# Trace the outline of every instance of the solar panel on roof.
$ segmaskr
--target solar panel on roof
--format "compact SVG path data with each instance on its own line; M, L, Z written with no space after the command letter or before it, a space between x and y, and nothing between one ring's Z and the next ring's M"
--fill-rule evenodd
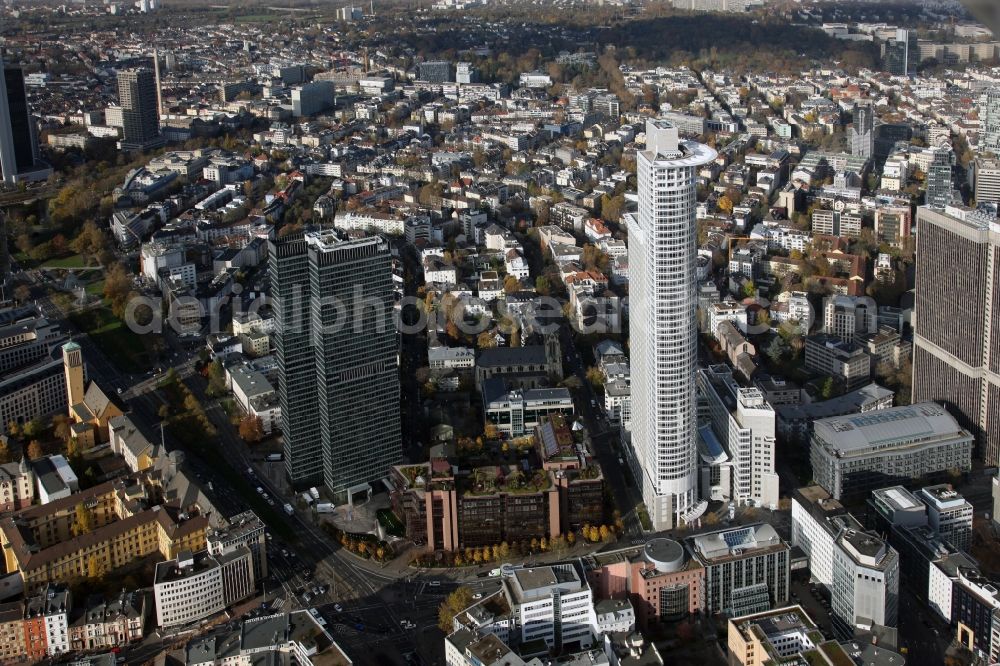
M753 532L753 528L743 528L741 529L732 531L723 534L723 538L727 545L730 549L745 545L752 540L751 537Z
M550 427L541 428L542 440L543 446L547 457L551 457L557 453L559 449L557 438L554 429Z

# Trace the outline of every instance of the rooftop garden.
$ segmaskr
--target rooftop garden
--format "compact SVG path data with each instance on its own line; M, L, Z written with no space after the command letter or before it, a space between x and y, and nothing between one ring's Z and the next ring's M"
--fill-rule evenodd
M469 486L465 492L470 495L484 495L500 493L517 493L524 494L544 491L551 485L548 473L543 470L536 470L525 472L516 468L505 468L501 466L479 467L472 471L469 477Z
M399 468L399 471L407 481L409 487L413 487L417 485L417 478L422 476L426 480L429 470L429 466L425 464L423 465L412 465Z

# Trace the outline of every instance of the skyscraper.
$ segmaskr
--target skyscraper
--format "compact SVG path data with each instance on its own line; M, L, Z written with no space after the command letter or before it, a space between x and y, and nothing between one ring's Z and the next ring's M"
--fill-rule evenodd
M886 41L883 45L883 51L884 69L891 74L897 76L905 76L915 73L917 64L919 64L920 56L916 30L897 29L895 38Z
M4 182L10 184L24 180L45 180L52 170L46 165L38 163L38 151L36 130L30 114L24 82L23 73L20 67L5 65L0 61L4 77L3 84L0 88L0 116L0 167Z
M676 125L664 120L647 120L645 147L638 155L639 212L628 220L631 281L632 422L630 462L636 478L641 480L643 496L655 529L669 529L680 522L695 519L704 509L697 499L696 438L697 419L695 374L697 357L696 282L696 185L699 168L715 159L716 151L692 141L680 141Z
M853 111L853 126L850 133L851 149L851 154L858 157L871 158L874 152L874 115L872 107L868 104L856 104Z
M950 204L952 200L953 186L952 169L954 162L954 154L950 147L946 145L938 147L930 148L934 153L926 175L926 193L925 202L927 206L940 209Z
M163 145L164 140L160 133L155 74L147 69L126 69L118 73L119 100L122 108L123 126L123 138L121 145L124 150L146 150Z
M303 235L295 235L271 241L268 253L272 303L276 322L275 346L280 378L279 387L286 472L294 485L308 485L322 482L323 457L321 444L319 411L316 407L316 384L315 353L312 347L308 247Z
M978 148L982 151L986 151L994 153L1000 153L1000 87L991 87L982 93L979 100L979 115L980 123L979 144Z
M976 436L979 454L988 466L1000 464L1000 316L1000 223L994 213L951 207L940 211L922 207L918 209L918 228L916 260L916 295L914 315L913 403L934 400L943 403L961 425Z
M293 484L301 486L322 482L339 502L386 474L390 466L399 462L401 451L397 333L393 319L393 293L388 242L378 236L347 242L329 231L288 237L272 241L269 267L277 322L276 346L281 379L280 386L286 467Z

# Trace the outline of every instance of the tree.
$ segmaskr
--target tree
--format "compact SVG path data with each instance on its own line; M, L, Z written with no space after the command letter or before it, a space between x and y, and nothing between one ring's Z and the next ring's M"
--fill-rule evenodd
M601 197L601 216L603 220L614 222L618 222L625 207L625 198L623 194L612 196L606 194Z
M57 414L52 418L53 428L53 436L57 439L64 442L68 441L70 438L70 424L71 422L68 416L64 414Z
M225 394L227 390L225 380L225 371L220 360L216 359L209 365L207 370L208 378L208 386L205 394L211 397L217 397Z
M746 298L753 298L756 294L756 288L754 282L751 280L747 280L743 286L743 293Z
M596 388L603 387L606 379L604 374L599 368L592 366L586 370L586 377L589 383Z
M506 541L500 543L499 550L499 559L504 560L508 558L510 554L510 547Z
M108 247L108 243L107 238L101 229L93 222L86 222L77 236L70 244L70 248L83 256L85 260L97 258L101 256Z
M262 419L259 416L248 414L241 419L239 426L239 433L241 438L249 444L257 443L263 439L264 435L264 431Z
M110 302L113 314L119 318L123 317L132 289L132 278L122 264L115 263L107 273L103 293L104 297Z
M94 520L91 511L81 502L76 504L75 509L75 514L74 533L78 536L90 533L94 527Z
M484 435L487 439L491 440L495 440L499 438L500 433L498 427L493 423L487 420L484 425Z
M599 532L600 540L605 543L611 539L612 532L610 528L606 525L601 525Z
M477 338L477 346L481 349L493 348L497 346L496 341L493 335L490 331L482 331Z
M23 435L23 429L22 425L18 421L10 420L7 424L7 432L10 437L16 439L20 439Z
M726 195L722 195L717 202L717 206L719 210L728 215L732 213L734 205L732 200Z
M571 531L566 534L566 540L569 546L571 547L575 544L576 538L575 532Z
M31 300L31 289L26 285L22 284L15 287L13 294L15 299L20 303L25 303Z
M835 386L834 381L832 377L827 377L822 384L821 389L821 396L824 400L828 400L834 397L835 390Z
M0 437L0 464L5 464L13 461L12 453L7 439Z
M779 335L773 337L765 350L765 352L769 359L776 365L780 363L784 357L787 350L788 346L784 339Z
M551 295L552 289L550 279L546 276L537 276L535 283L535 289L537 293L544 296Z
M32 440L28 445L26 453L29 460L35 460L39 459L43 457L44 453L38 440Z
M41 420L35 418L25 423L22 428L23 437L27 439L32 439L38 437L44 430L44 425Z
M511 275L507 275L504 280L503 285L504 293L509 294L514 293L520 290L521 286L520 282L515 276Z
M602 272L606 272L609 262L609 257L595 245L591 244L585 244L582 249L581 254L581 260L585 269L590 270L596 270Z
M467 608L471 603L473 594L471 588L463 586L449 594L439 608L438 623L438 627L447 634L451 633L453 620L456 615Z
M92 580L95 580L101 577L102 573L102 568L96 556L97 555L90 555L87 562L88 572L87 577Z
M70 437L65 440L65 450L66 456L72 460L79 458L81 453L80 448L80 443L78 439L73 437Z

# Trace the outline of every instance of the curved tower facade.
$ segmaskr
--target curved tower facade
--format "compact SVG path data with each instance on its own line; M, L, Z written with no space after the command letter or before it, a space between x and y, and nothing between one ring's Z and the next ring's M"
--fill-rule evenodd
M699 512L696 461L697 412L695 375L697 359L696 280L696 186L699 168L717 158L714 150L696 142L679 140L677 127L665 120L647 120L645 149L637 154L639 212L629 218L630 314L630 340L632 383L631 465L636 479L641 479L644 500L656 530L670 529L680 522L696 518Z

